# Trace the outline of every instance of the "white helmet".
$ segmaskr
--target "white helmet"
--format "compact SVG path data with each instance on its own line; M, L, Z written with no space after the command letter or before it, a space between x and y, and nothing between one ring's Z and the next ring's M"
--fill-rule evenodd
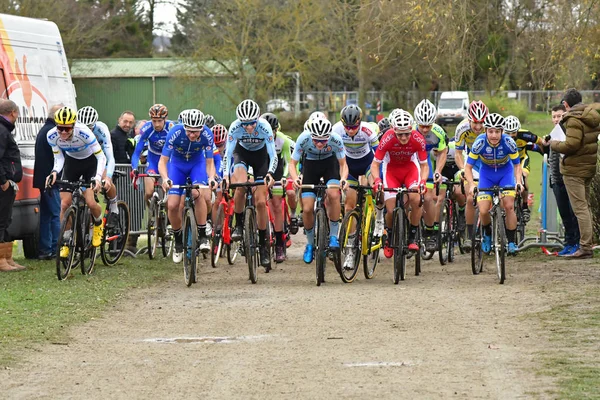
M329 138L332 131L332 123L327 119L318 117L311 120L308 128L311 133L311 138L320 140Z
M432 125L435 121L437 115L437 111L435 105L428 100L424 99L417 105L414 111L414 117L418 125Z
M504 121L504 130L511 133L513 132L517 132L521 127L521 125L519 119L515 116L510 115L512 116L507 116Z
M182 121L183 125L192 128L199 128L203 127L204 123L204 114L199 110L195 109L185 110L182 116Z
M389 120L391 121L391 120L395 114L399 113L399 112L403 111L403 110L399 108L394 108L396 109L393 109L390 113L388 117Z
M181 111L178 117L178 121L179 123L183 123L183 119L185 115L189 112L189 109L186 109Z
M96 124L98 117L98 113L93 107L89 106L85 106L78 110L77 115L77 121L86 125L90 127Z
M323 118L327 119L327 117L324 113L319 111L314 111L316 112L311 113L308 119L309 120L316 119L314 118L320 117L318 118Z
M413 118L410 113L406 111L401 109L396 109L398 110L389 116L391 127L397 129L405 129L412 128L414 122Z
M260 116L260 109L258 105L254 100L246 99L239 104L236 109L236 115L238 119L242 122L248 122L257 120Z
M505 124L505 120L503 116L497 113L491 113L486 116L483 122L484 127L487 128L504 129Z

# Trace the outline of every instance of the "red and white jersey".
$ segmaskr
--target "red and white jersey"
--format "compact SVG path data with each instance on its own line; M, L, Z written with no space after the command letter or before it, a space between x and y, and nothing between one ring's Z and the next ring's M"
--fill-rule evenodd
M374 161L381 163L385 161L387 166L393 168L398 165L402 165L412 162L414 155L421 164L427 163L426 143L424 137L416 130L412 131L409 141L405 144L401 144L393 129L390 129L383 134L380 140L379 145L375 153Z

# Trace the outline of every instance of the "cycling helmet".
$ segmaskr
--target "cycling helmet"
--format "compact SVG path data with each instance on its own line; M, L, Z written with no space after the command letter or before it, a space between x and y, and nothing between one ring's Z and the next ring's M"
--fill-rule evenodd
M311 131L311 138L319 140L328 139L332 131L332 125L330 121L325 118L320 118L318 117L310 121L309 128L310 133Z
M380 130L381 135L391 128L391 126L389 118L383 118L378 122L378 126Z
M226 140L228 132L226 127L220 124L216 124L212 129L212 130L214 137L214 141L215 145L219 146L221 144Z
M399 110L392 114L394 115L390 115L390 122L391 126L395 129L405 129L412 128L414 122L413 118L410 113L401 109L397 109Z
M183 125L192 128L200 128L204 126L204 114L200 110L194 109L190 109L185 112L182 117L182 121Z
M57 125L66 125L75 124L77 117L77 112L73 109L65 106L57 110L54 115L54 119Z
M85 106L78 110L77 115L77 121L86 125L89 127L93 127L98 120L98 113L93 107L89 106Z
M166 106L162 104L156 104L149 108L149 114L150 118L161 118L165 119L166 118L168 114L168 110Z
M238 119L242 122L248 122L253 121L258 119L260 115L260 109L258 105L254 100L246 99L239 104L236 109L236 115Z
M515 116L510 116L506 117L504 121L504 130L508 133L513 133L518 131L521 127L521 125L519 119Z
M319 111L316 111L311 113L308 119L311 120L318 117L322 118L326 118L327 120L327 116L324 113Z
M272 129L273 133L277 132L279 128L279 122L278 118L275 114L271 113L265 113L260 117L266 120L268 122Z
M356 105L348 105L342 109L341 114L341 120L344 126L355 126L361 123L362 115L362 110Z
M496 113L491 113L486 116L484 122L483 120L483 124L485 128L489 128L504 129L505 122L505 118L501 115Z
M178 123L182 123L184 115L190 110L188 109L184 110L182 110L179 115L178 118Z
M437 111L435 105L428 100L424 99L417 105L414 111L414 117L418 125L431 125L436 121Z
M204 123L207 127L211 129L215 126L216 122L215 118L211 115L210 114L206 114L205 116Z
M468 112L468 119L473 122L483 122L487 115L488 115L489 111L487 107L483 102L479 100L480 101L474 101L470 104Z

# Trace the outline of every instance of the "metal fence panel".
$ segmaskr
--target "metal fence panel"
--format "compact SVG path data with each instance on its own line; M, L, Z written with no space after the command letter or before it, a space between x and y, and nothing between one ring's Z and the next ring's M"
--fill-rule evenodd
M143 179L140 179L138 190L134 190L133 186L129 180L129 176L132 169L130 164L116 164L116 170L126 173L126 177L123 177L116 185L118 199L125 201L128 205L130 213L130 229L131 233L146 233L145 215L146 207L144 203L144 192ZM140 166L137 170L141 173L145 172L145 166Z

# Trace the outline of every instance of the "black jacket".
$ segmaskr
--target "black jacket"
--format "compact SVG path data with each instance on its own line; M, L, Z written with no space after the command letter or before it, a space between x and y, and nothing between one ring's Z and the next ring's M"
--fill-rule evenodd
M23 174L20 153L18 146L12 134L15 127L16 126L0 115L0 185L6 184L7 180L12 180L15 182L20 182Z
M48 118L38 133L36 140L35 147L34 175L33 180L33 187L44 191L45 180L52 170L54 162L54 158L52 150L47 139L47 133L56 126L54 119Z
M129 133L124 131L118 124L111 132L111 139L115 161L115 163L120 164L131 164L131 156L133 152L133 145L129 142L130 137Z

